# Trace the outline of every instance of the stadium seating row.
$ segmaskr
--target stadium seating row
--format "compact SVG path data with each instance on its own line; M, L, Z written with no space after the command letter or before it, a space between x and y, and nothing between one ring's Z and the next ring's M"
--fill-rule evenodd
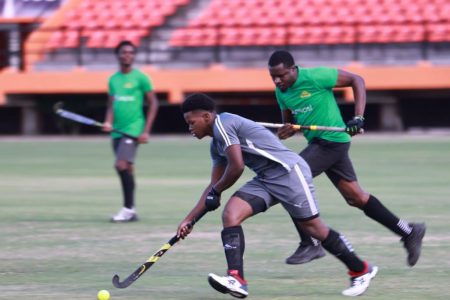
M174 30L169 42L171 46L181 47L224 46L333 44L408 42L450 42L450 0L416 0L412 2L408 0L230 0L211 0L208 6L195 18L190 21L186 27ZM90 48L113 48L121 39L128 39L139 45L142 37L148 36L154 28L164 24L168 16L175 14L180 6L189 4L191 0L160 0L156 1L140 0L81 0L79 6L67 13L59 30L52 35L47 46L49 50L78 47L82 43Z
M90 48L114 48L121 41L126 39L132 41L134 44L139 45L141 38L149 34L149 30L142 29L138 30L86 30L82 31L72 30L56 31L52 36L48 43L47 48L51 50L61 48L74 48L79 46L80 42L83 38L87 39L86 46Z
M356 27L352 26L314 26L302 27L298 26L282 27L260 27L248 28L228 27L216 29L212 28L188 28L175 31L170 41L171 46L213 46L217 45L230 46L271 45L284 45L335 44L366 43L391 43L418 42L429 41L433 42L450 41L450 23L441 23L443 24L413 25L384 25L372 26L364 25Z
M118 0L114 1L106 0L82 0L76 9L69 11L66 15L61 25L59 30L52 34L47 46L50 51L59 48L69 48L78 47L83 39L86 39L86 46L93 48L111 48L116 46L118 41L125 39L131 40L139 46L141 38L149 34L152 28L162 25L165 21L166 17L174 14L179 6L188 4L190 0L163 0L157 1L135 0Z
M404 1L375 1L341 0L313 1L309 0L297 1L283 0L273 1L240 1L212 0L209 6L195 19L188 24L193 27L206 26L256 26L311 25L340 25L363 24L394 24L450 21L450 3L437 4L431 1L425 2L418 1L413 3L408 3Z
M291 45L328 44L410 42L442 42L449 41L450 37L448 33L450 22L450 2L446 0L419 0L413 1L397 0L242 0L213 0L195 19L191 20L186 28L182 28L175 31L170 42L171 46L202 46L221 45L225 46L270 45L287 44Z

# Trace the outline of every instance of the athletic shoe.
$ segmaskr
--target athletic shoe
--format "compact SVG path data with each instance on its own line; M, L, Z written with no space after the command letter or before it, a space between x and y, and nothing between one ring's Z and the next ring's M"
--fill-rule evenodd
M378 267L376 266L368 265L368 269L367 272L361 275L351 277L350 280L351 283L349 288L342 291L343 296L358 296L363 294L368 288L370 284L371 279L373 279L376 275L378 271ZM349 272L350 276L353 272Z
M412 232L407 236L402 238L401 241L403 242L408 254L407 260L407 264L412 267L416 264L419 258L421 253L422 241L424 237L426 231L426 227L424 223L411 223L409 224L412 228Z
M125 207L123 207L116 215L111 218L111 222L130 222L137 221L138 219L138 217L134 208L130 209Z
M211 286L216 290L222 293L227 294L227 293L234 297L239 298L246 298L248 295L247 282L238 275L237 271L231 269L227 276L219 276L212 273L208 274L208 281Z
M286 259L286 264L302 264L306 263L315 259L318 259L324 256L325 256L325 252L320 244L316 246L312 245L308 245L300 243L299 247L297 249L291 256Z

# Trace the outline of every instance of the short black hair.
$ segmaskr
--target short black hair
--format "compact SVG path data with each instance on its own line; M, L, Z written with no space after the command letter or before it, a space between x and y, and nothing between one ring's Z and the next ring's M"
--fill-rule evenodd
M133 47L133 48L136 53L137 48L136 47L131 41L125 40L123 41L122 41L116 46L114 51L116 55L118 55L121 48L125 46L129 46Z
M268 64L271 68L272 67L276 66L282 63L285 67L292 67L296 64L295 63L294 59L290 52L283 50L277 50L270 56Z
M201 93L194 93L185 98L185 99L181 106L181 110L183 114L187 112L193 111L196 110L203 110L211 112L215 112L216 110L216 105L213 99L208 96L208 95Z

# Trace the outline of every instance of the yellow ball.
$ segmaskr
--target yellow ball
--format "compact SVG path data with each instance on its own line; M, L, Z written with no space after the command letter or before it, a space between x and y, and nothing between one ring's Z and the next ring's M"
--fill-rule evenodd
M110 293L106 290L100 290L97 295L98 299L99 300L109 300L110 296Z

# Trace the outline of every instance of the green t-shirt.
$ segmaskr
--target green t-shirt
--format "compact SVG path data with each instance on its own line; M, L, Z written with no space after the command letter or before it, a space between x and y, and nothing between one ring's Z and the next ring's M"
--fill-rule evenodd
M303 68L297 67L298 75L296 82L283 93L278 87L275 92L277 100L281 110L289 109L292 113L297 124L302 125L314 125L329 126L346 127L335 99L332 89L336 85L338 74L337 69L333 68L320 67L316 68ZM335 142L350 142L350 137L347 133L343 132L317 131L305 130L302 132L309 143L314 138L319 138Z
M152 85L148 76L138 70L134 69L130 72L125 74L120 72L118 72L111 76L109 80L109 94L114 98L113 103L113 128L119 130L136 137L142 133L145 125L145 119L143 109L144 95L153 89ZM114 138L122 136L119 134L114 132L110 135Z

